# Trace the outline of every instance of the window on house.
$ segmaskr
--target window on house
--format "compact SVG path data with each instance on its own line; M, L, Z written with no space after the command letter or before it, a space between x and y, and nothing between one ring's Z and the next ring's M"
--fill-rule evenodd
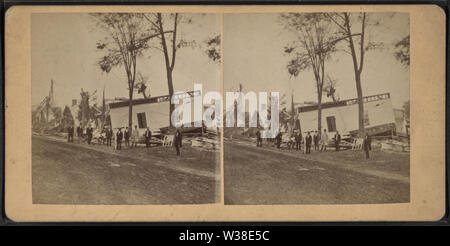
M146 117L145 113L139 113L137 114L138 122L138 127L141 128L147 128L147 124Z
M326 117L327 122L328 132L335 132L336 130L336 126L335 117L333 116L328 116L330 117Z

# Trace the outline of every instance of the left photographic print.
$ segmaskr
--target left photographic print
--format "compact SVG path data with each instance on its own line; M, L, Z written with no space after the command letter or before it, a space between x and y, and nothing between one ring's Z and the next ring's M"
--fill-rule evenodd
M32 13L31 18L32 147L32 204L84 204L111 205L134 204L208 204L221 202L220 144L218 128L205 126L202 118L194 117L195 107L192 103L191 117L185 113L181 116L182 126L175 126L171 120L172 112L177 109L177 101L170 100L177 96L200 100L207 91L220 91L220 16L214 14L154 13ZM204 109L209 105L197 104Z

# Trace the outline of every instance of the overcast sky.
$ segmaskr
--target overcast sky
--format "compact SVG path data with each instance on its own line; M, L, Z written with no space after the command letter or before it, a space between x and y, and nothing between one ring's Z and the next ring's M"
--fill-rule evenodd
M96 43L103 38L102 33L97 30L89 16L83 13L41 13L32 15L31 47L32 55L32 104L37 104L48 94L51 79L55 80L54 89L55 102L59 106L70 105L72 99L79 99L81 88L90 91L98 90L98 98L101 99L101 91L105 85L107 98L122 97L128 96L125 72L123 67L116 67L109 74L103 73L96 64L103 53L96 51ZM312 71L302 72L298 78L290 78L286 70L286 64L289 58L284 55L283 47L293 39L280 25L277 20L278 14L224 14L224 91L236 91L242 82L245 91L276 91L289 95L293 92L295 102L317 101ZM390 92L394 107L400 108L405 100L409 100L409 69L404 67L394 58L391 48L395 42L409 34L409 14L370 14L372 19L380 20L381 26L370 29L370 38L375 41L384 41L386 49L379 51L371 51L366 56L362 77L363 95L369 95ZM174 86L176 91L184 91L193 90L193 83L202 83L205 91L212 90L219 90L220 76L220 66L208 58L204 51L205 40L220 33L220 15L194 15L192 24L182 26L180 37L189 40L196 40L203 48L183 48L178 51L174 74ZM338 80L337 95L342 99L356 98L353 66L350 55L345 53L337 53L326 65L327 74ZM154 50L148 52L138 60L138 71L150 78L150 95L155 96L168 94L165 66L162 52Z
M289 59L283 52L283 47L291 41L292 37L281 26L278 21L278 14L224 14L224 91L237 91L241 82L245 91L279 91L280 94L285 93L289 96L294 92L294 102L317 101L314 78L311 70L300 73L299 77L291 79L286 69L286 65ZM401 13L393 14L376 13L369 16L372 20L379 20L380 24L377 28L368 27L370 39L377 42L382 41L385 45L385 49L380 51L370 51L366 56L362 77L363 95L371 95L388 92L390 93L394 107L402 107L404 101L409 100L409 69L401 65L393 56L392 49L394 43L409 34L409 15ZM326 72L333 78L337 79L337 95L342 99L348 99L357 97L355 85L353 65L350 54L344 53L337 53L332 59L326 63ZM325 101L332 99L324 97Z
M106 98L123 97L128 97L128 92L124 67L116 67L109 74L103 73L96 64L103 53L96 50L96 43L103 38L102 33L97 30L88 14L80 13L42 14L32 14L31 50L32 54L32 105L39 103L49 94L50 80L54 79L54 92L55 102L58 106L71 105L71 100L80 98L80 88L92 92L97 89L98 99L101 99L101 93L105 85ZM194 83L202 83L204 90L219 90L220 80L220 65L212 61L206 54L204 48L206 39L220 34L220 15L196 15L192 17L193 23L180 26L181 31L178 37L188 40L195 40L202 48L184 48L177 51L176 65L173 73L174 87L175 91L192 91ZM144 76L150 77L150 96L168 95L168 91L165 65L162 51L153 50L148 52L138 60L137 68ZM135 94L135 98L143 96Z

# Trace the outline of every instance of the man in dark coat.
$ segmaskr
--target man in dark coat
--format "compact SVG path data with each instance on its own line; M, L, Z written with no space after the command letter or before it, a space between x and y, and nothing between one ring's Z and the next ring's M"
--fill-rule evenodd
M125 143L125 147L130 147L129 141L131 133L130 135L130 133L128 129L128 128L127 126L123 134L124 135Z
M280 149L282 137L282 133L280 132L279 132L276 137L276 145L278 149Z
M340 146L341 136L337 130L334 138L335 146L336 151L339 151Z
M111 146L112 132L112 130L108 128L105 129L106 138L106 142L107 146Z
M300 131L296 134L295 135L296 149L297 151L301 150L301 147L302 135Z
M123 134L121 130L121 128L119 128L117 133L116 134L117 150L121 150L121 143L123 138Z
M146 142L146 146L147 148L150 147L150 142L152 137L152 133L150 129L147 127L146 131L144 133L145 140Z
M174 144L173 142L175 149L176 147L177 156L180 156L180 149L182 146L182 135L179 129L177 129L174 136Z
M73 142L74 133L75 129L73 125L71 127L71 142Z
M83 137L83 128L81 127L81 123L77 128L76 132L77 131L78 142L82 142L80 141Z
M310 151L312 142L312 138L310 134L310 132L308 132L306 137L305 140L306 150L306 154L310 154Z
M371 149L371 140L370 136L366 133L366 135L363 142L363 148L365 152L366 156L366 159L369 159L369 152Z
M81 124L77 127L76 131L78 139L79 138L81 137L82 133L82 131Z
M314 146L314 150L319 150L319 135L316 130L313 137Z
M257 143L257 147L262 147L262 143L261 132L259 128L256 133L257 142L255 143Z
M92 139L93 131L92 127L89 126L86 130L87 136L87 140L88 144L90 144Z

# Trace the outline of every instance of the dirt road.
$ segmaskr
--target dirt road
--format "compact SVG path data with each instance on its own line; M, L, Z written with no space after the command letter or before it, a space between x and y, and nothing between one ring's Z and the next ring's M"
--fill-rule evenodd
M366 161L362 152L349 150L337 152L330 150L325 153L313 152L310 156L298 152L286 150L281 151L270 147L258 148L248 144L240 144L232 142L226 142L224 146L224 164L225 204L351 204L384 203L400 203L409 202L410 196L409 173L409 155L376 151L372 153L372 158Z
M175 150L161 147L129 149L116 151L109 147L98 145L94 146L83 143L69 143L46 137L32 136L32 181L33 203L44 204L183 204L214 203L220 200L220 173L216 170L220 170L217 154L193 149L188 146L183 147L183 156L179 159L173 154Z

